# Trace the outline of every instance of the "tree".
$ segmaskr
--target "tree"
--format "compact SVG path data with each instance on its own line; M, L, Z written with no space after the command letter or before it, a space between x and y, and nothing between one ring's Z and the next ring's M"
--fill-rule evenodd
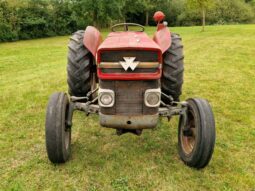
M188 0L187 2L189 7L193 9L199 9L201 11L202 19L202 31L206 30L205 29L206 19L206 11L211 7L214 5L214 0Z
M135 16L139 15L138 16L143 13L143 10L144 6L142 1L140 0L136 1L138 0L127 0L123 1L124 3L123 8L122 6L122 11L121 11L123 15L124 22L135 22L132 20L134 20L133 16L135 15Z
M165 12L165 14L169 14L164 10L169 10L171 0L137 0L134 2L136 2L134 10L136 10L135 13L141 12L144 16L145 14L145 26L148 26L149 24L150 19L152 18L152 14L156 11L160 11L160 10ZM130 4L127 5L130 6Z
M226 0L215 0L215 5L214 10L209 12L209 16L211 16L212 22L215 23L223 24L228 23L248 23L252 22L255 16L254 11L252 7L249 3L245 3L244 1L236 0L230 0L232 1Z
M18 32L17 34L18 26L18 17L16 13L16 9L15 8L10 6L7 1L0 1L0 42L3 41L13 41L18 39Z
M95 26L100 28L109 26L109 25L112 21L113 20L118 19L122 16L121 12L122 4L123 4L121 0L77 0L77 4L82 7L83 7L83 10L86 15L87 19L90 20L90 24L92 24Z
M148 26L149 24L149 13L155 6L155 0L154 1L152 0L141 0L141 2L143 5L143 6L145 13L146 17L145 22L145 26Z

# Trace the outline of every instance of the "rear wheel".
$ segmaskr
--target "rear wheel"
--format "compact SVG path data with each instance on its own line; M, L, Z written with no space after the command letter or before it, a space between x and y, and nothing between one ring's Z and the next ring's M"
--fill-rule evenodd
M174 33L171 33L171 37L172 41L171 45L168 50L164 53L163 58L163 71L161 81L161 86L162 92L168 95L172 96L175 101L179 101L179 96L181 95L182 91L183 77L184 67L184 63L183 46L181 42L182 40L180 36ZM170 101L164 96L162 96L162 101L166 103Z
M70 40L68 47L68 53L67 74L67 79L69 90L69 94L75 96L79 97L83 97L92 89L95 84L96 77L93 77L93 74L96 75L95 66L93 62L94 60L93 56L83 44L83 41L84 31L76 31L78 32L74 33Z
M178 148L180 157L186 165L199 169L204 168L209 162L212 156L214 148L215 142L215 125L213 113L211 107L207 101L203 99L187 99L188 104L188 108L186 114L187 119L185 122L185 117L181 115L179 122L178 137Z
M48 157L52 163L62 163L67 161L70 155L71 147L70 148L71 140L71 128L67 126L66 122L69 105L69 101L67 95L64 93L54 93L50 98L47 109L46 118L45 128L46 140L46 146Z

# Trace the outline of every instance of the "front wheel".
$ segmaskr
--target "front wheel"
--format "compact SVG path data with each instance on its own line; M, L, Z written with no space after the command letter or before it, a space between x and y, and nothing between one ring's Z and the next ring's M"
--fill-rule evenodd
M46 148L49 160L53 163L63 163L67 161L70 155L71 133L71 128L67 126L66 122L68 110L69 108L69 101L67 95L64 93L54 93L50 98L47 109L45 126L46 142Z
M215 132L215 125L214 116L210 105L206 100L202 99L195 98L195 99L187 99L188 106L187 110L185 114L187 116L182 115L180 116L178 132L178 149L180 157L185 164L192 167L199 169L203 168L208 165L208 164L211 159L213 153L215 142L216 133Z

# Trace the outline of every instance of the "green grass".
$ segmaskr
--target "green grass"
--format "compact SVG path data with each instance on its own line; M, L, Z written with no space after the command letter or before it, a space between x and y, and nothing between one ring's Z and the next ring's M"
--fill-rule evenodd
M114 130L101 128L98 123L97 116L86 117L81 113L75 113L72 140L72 155L70 161L62 165L52 165L47 158L45 147L44 124L46 104L51 93L58 91L67 91L66 78L66 59L68 36L0 44L0 169L0 190L103 190L114 190L118 191L135 190L227 190L246 190L250 191L255 189L255 55L255 25L238 25L236 26L208 26L206 32L201 33L199 27L172 28L173 31L182 35L185 48L185 81L182 99L190 97L203 97L209 99L215 114L217 130L217 137L214 155L209 166L203 170L199 171L187 167L180 161L177 151L177 119L173 119L169 124L166 119L162 119L156 129L145 131L140 138L129 134L117 137ZM152 35L155 29L147 28L148 33Z

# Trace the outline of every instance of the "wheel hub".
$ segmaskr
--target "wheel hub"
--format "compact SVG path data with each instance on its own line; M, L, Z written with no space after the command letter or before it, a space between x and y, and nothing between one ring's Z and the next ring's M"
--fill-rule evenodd
M181 134L181 142L183 150L187 155L191 153L192 153L193 149L195 145L196 139L196 134L195 121L193 112L189 111L188 112L188 120L189 118L187 125L186 123L186 128L184 125Z

